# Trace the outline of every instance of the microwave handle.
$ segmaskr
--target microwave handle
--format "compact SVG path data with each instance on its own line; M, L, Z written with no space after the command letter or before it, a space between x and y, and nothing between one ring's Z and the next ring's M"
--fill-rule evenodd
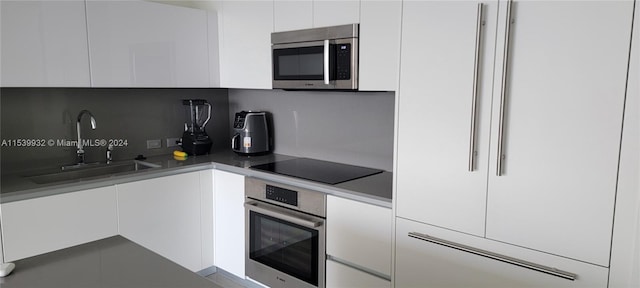
M329 40L324 40L324 83L325 85L329 85L330 84L329 65L329 61L330 57L329 52L330 54L329 47Z

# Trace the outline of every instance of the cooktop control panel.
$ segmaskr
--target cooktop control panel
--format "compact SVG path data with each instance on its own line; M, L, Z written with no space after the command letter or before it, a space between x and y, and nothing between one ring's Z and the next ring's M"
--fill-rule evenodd
M287 189L269 185L266 185L266 199L272 200L294 206L298 206L298 195L297 191Z

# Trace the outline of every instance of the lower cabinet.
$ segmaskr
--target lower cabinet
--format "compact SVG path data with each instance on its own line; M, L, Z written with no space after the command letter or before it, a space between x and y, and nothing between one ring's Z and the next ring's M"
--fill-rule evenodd
M211 171L202 171L175 175L117 185L119 224L119 231L121 235L142 246L153 251L190 270L195 272L211 266L214 254L212 250L213 232L212 189L206 189L207 182L211 183ZM209 227L204 226L208 221Z
M326 260L326 288L341 288L345 287L356 288L390 288L391 284L389 280L381 278L354 268L350 266L330 260Z
M4 261L9 262L89 242L113 236L118 235L116 200L116 192L114 186L105 187L55 195L1 204L2 218L2 228L4 255Z
M327 200L326 239L327 268L326 273L327 287L390 287L392 239L392 212L390 208L386 208L334 196L328 194Z
M214 223L215 231L214 262L215 266L233 274L243 279L245 278L245 229L244 194L245 176L223 171L214 170L214 181L215 225Z
M608 269L603 267L535 251L435 227L401 218L396 219L396 246L395 287L607 287ZM563 278L559 274L576 276L574 280ZM431 242L435 237L443 241ZM508 254L508 257L491 258ZM469 253L469 249L477 251Z

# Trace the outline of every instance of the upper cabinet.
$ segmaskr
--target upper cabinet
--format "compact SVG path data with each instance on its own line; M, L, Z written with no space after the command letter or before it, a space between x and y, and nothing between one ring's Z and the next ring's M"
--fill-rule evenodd
M612 226L633 11L633 1L508 1L479 3L465 2L422 2L404 1L397 142L397 216L606 267L609 262ZM415 153L416 146L420 146L420 153Z
M365 91L397 91L398 69L398 64L400 53L400 36L402 17L402 0L387 0L383 1L375 0L362 0L360 4L360 33L359 42L360 46L359 55L359 89Z
M84 1L0 1L1 52L0 86L6 87L90 87L89 60Z
M271 60L271 34L273 30L273 1L221 1L218 8L220 13L219 23L220 51L220 86L226 88L271 89L272 85Z
M387 0L383 1L375 0L302 0L298 1L286 0L274 0L274 31L285 31L357 23L360 23L359 46L359 91L397 91L398 67L398 62L400 51L400 29L402 14L402 0Z
M360 23L360 0L313 0L313 27L321 27L339 25L356 23Z
M90 1L86 3L91 66L92 86L97 87L210 87L209 64L209 50L207 25L208 17L206 11L142 1Z
M274 0L274 31L276 32L313 28L313 0Z

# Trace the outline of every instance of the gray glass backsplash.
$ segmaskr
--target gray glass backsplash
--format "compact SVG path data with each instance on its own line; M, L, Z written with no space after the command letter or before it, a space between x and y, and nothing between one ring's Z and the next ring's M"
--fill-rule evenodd
M166 138L181 137L186 114L180 99L204 98L213 104L212 119L207 126L207 131L214 143L213 151L230 150L231 125L234 113L243 110L260 110L270 112L273 117L275 153L320 159L393 171L394 92L325 92L233 89L181 89L69 88L0 88L0 140L34 139L55 140L56 145L41 147L1 147L0 152L3 173L28 170L36 167L55 166L74 163L76 159L75 146L67 147L58 146L57 140L76 140L75 124L78 113L84 109L90 110L96 118L97 128L91 131L88 116L82 119L83 139L126 139L129 145L125 147L116 147L113 154L115 160L131 159L140 154L147 156L169 154L174 148L166 148ZM87 147L86 152L86 162L104 161L106 147ZM147 140L160 139L162 144L161 149L146 149Z
M394 104L395 100L393 92L344 92L261 90L231 89L229 93L229 114L231 122L235 113L243 110L266 111L272 113L274 130L274 147L276 153L305 157L382 169L388 171L393 171Z
M146 156L168 154L177 147L166 148L166 138L181 138L187 115L180 99L205 99L212 103L212 119L206 127L207 132L211 137L214 145L212 150L228 149L229 137L229 129L228 98L226 89L146 89L102 88L98 89L82 88L0 88L1 111L0 140L36 139L55 140L56 144L43 147L19 147L5 146L1 148L2 172L21 171L35 167L52 166L74 163L76 159L76 147L59 146L58 140L76 140L76 120L79 112L84 109L90 110L95 117L98 128L91 130L89 117L84 116L81 123L83 138L90 139L120 139L127 140L127 146L114 148L113 160L133 159L140 153ZM105 161L105 147L86 147L86 162ZM147 140L161 139L162 149L147 149Z

